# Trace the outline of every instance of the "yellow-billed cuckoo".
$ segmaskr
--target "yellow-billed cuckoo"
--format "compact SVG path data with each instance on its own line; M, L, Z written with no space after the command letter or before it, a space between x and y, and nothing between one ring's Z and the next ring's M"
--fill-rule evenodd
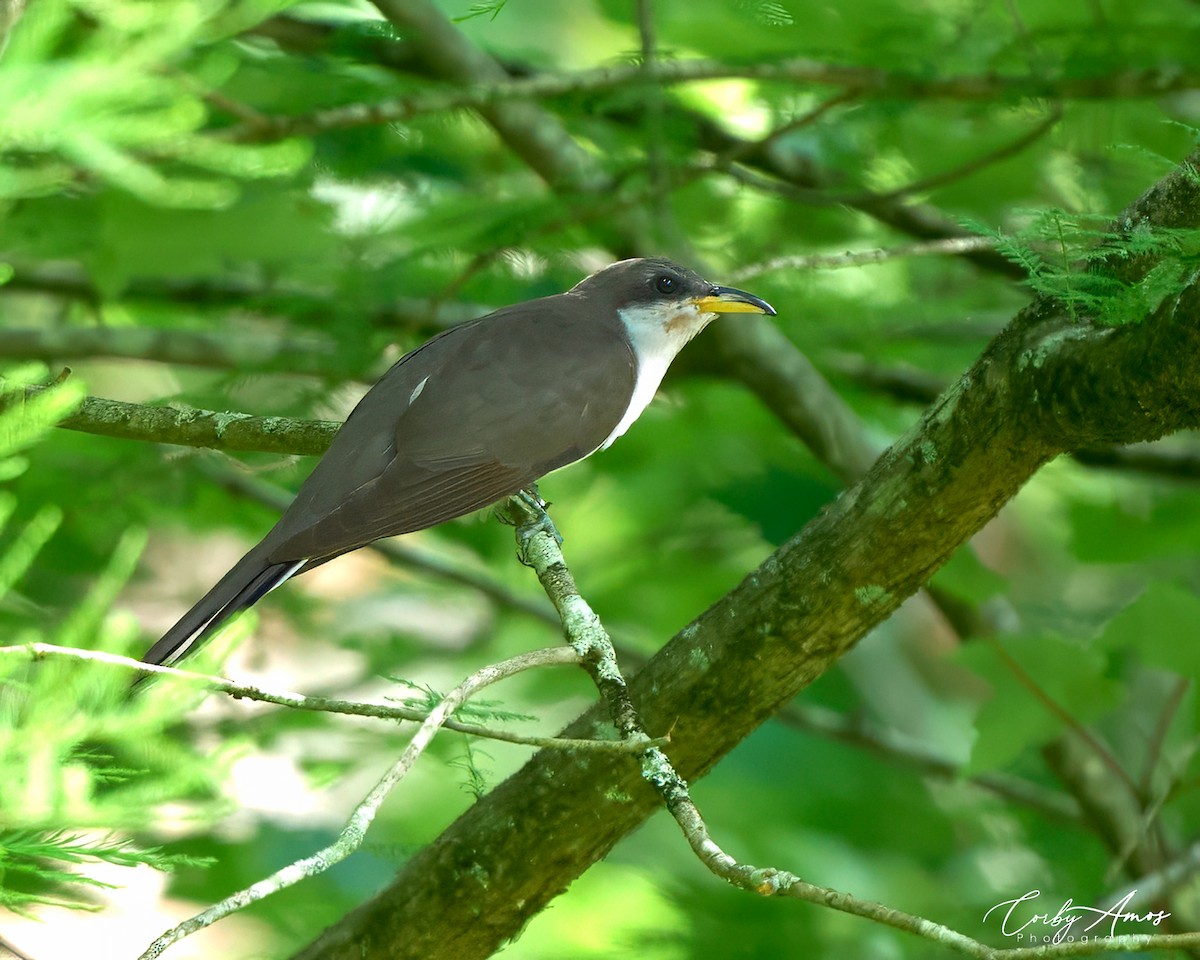
M546 474L611 445L650 403L672 359L720 312L776 313L766 301L739 290L718 286L665 259L634 259L615 263L587 277L566 293L517 304L447 330L401 358L362 398L274 528L143 656L144 663L172 663L212 635L224 622L291 577L379 539L423 529L476 510L524 490Z

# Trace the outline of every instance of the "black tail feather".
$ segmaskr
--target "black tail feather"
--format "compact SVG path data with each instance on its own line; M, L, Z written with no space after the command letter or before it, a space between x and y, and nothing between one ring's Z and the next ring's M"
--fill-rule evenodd
M255 551L250 551L224 577L151 647L141 659L145 663L171 665L197 649L235 614L251 606L298 571L305 561L269 563L261 560Z

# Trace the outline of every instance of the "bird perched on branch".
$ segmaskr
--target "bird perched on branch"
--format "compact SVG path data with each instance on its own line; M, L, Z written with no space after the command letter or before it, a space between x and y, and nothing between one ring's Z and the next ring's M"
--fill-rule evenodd
M173 664L211 636L224 623L288 579L379 539L423 529L471 512L527 489L545 474L604 449L624 433L651 401L668 367L681 348L721 312L776 313L767 302L748 293L710 283L692 271L664 259L626 259L592 274L567 292L510 306L447 330L401 358L360 401L276 525L142 657L144 663Z

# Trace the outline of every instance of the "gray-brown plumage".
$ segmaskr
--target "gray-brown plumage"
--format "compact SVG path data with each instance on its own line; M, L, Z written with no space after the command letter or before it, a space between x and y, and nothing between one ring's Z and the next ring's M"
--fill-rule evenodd
M234 614L250 606L288 578L378 539L423 529L492 504L527 487L551 471L585 457L615 440L645 408L678 350L719 312L775 312L768 304L744 292L716 286L666 259L637 259L614 264L580 282L568 292L511 306L446 331L400 359L363 397L275 527L144 655L145 663L174 662L209 637Z

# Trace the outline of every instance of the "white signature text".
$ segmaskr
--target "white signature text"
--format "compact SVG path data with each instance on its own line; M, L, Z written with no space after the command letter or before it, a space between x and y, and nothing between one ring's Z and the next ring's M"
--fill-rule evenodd
M1017 908L1040 898L1040 890L1032 890L1017 898L1001 902L990 908L984 916L984 922L994 913L1001 911L1001 932L1007 936L1057 944L1081 934L1086 938L1095 928L1106 925L1093 935L1117 936L1117 923L1132 922L1150 922L1156 927L1171 915L1165 911L1151 911L1141 914L1127 910L1137 891L1130 891L1119 901L1107 908L1077 905L1069 898L1053 913L1034 913L1024 918L1024 911ZM1081 930L1075 924L1089 920ZM1051 935L1045 933L1047 926L1055 932Z

